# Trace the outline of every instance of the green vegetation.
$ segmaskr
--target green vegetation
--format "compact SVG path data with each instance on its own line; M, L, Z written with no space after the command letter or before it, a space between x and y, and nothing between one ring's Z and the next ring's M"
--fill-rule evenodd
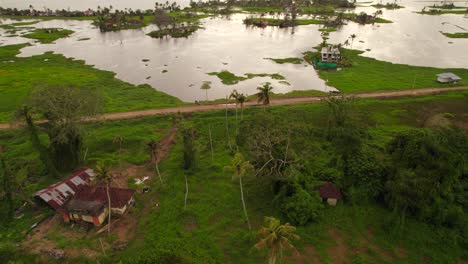
M249 73L243 74L246 76L238 76L228 71L223 71L219 72L211 72L206 74L211 75L217 76L220 80L221 79L222 83L228 85L232 85L236 84L241 81L243 81L257 77L271 77L272 79L279 80L285 80L285 77L277 73L273 74L269 74L263 73L259 74Z
M259 18L249 17L243 20L244 24L248 25L252 25L260 27L271 26L273 26L286 27L284 19L266 18ZM294 24L297 26L300 25L321 24L325 23L323 22L325 21L314 19L296 19Z
M444 35L450 38L468 38L468 32L464 32L450 33L440 32Z
M320 32L329 33L337 31L337 28L333 27L323 27L325 28L320 28L319 30Z
M147 35L153 38L162 38L166 36L170 36L173 38L186 38L195 32L201 27L197 25L192 25L190 26L184 26L173 28L166 28L150 32Z
M370 5L376 8L394 9L397 9L404 8L404 7L397 4L396 1L392 3L388 2L385 4L379 3L374 5Z
M52 28L42 28L40 29L36 29L34 30L30 33L23 35L23 37L28 38L35 39L39 41L40 43L47 44L52 43L58 39L67 37L75 32L71 30Z
M24 28L23 26L33 25L41 21L32 21L30 22L18 22L10 24L4 24L0 25L0 28L7 29L16 29L17 27L21 27L20 29Z
M336 88L343 92L349 93L375 91L382 90L399 90L415 88L447 87L452 85L438 83L436 80L436 74L447 72L452 72L462 78L458 85L468 85L468 69L441 69L437 68L413 66L380 61L375 59L362 56L363 51L345 49L341 49L342 55L350 65L338 71L318 71L320 78L324 80L328 80L327 84ZM309 60L314 57L314 53L307 53L305 57Z
M289 63L294 64L301 64L303 61L304 60L300 58L296 58L292 57L290 58L265 58L273 61L279 64Z
M435 15L454 14L467 14L468 12L468 8L464 9L449 9L451 10L446 9L442 9L436 8L438 9L429 8L427 11L425 6L420 12L416 12L419 14Z
M182 105L183 103L178 99L158 91L147 85L142 85L136 86L122 81L115 78L115 74L111 72L99 70L89 65L85 65L83 61L78 61L66 58L61 55L49 53L32 57L22 58L15 57L19 50L28 44L20 44L0 47L0 61L12 61L0 63L0 71L3 75L0 79L0 118L0 122L7 122L11 120L14 112L23 104L30 93L36 84L53 85L59 84L68 85L73 85L93 89L101 93L104 100L104 108L105 112L121 112L135 110Z
M189 172L183 169L183 141L180 133L167 160L159 165L165 185L161 187L156 177L149 184L154 191L136 195L136 206L128 213L138 221L138 226L130 231L136 235L123 251L106 248L107 257L101 256L99 237L104 242L117 239L84 231L74 236L65 236L65 232L73 231L68 224L58 224L46 238L66 250L95 250L100 263L114 263L120 260L124 263L175 263L262 263L268 256L267 252L251 249L261 238L248 231L241 201L239 181L231 182L231 174L223 173L223 168L231 163L232 153L226 145L225 116L224 110L194 114L186 120L196 131L195 166ZM409 214L401 221L385 205L371 201L368 195L361 195L353 199L347 198L335 207L324 205L314 220L296 228L295 232L301 239L291 241L305 260L326 263L338 258L346 262L360 261L366 263L419 263L423 261L434 263L455 263L466 258L465 245L457 229L424 222ZM308 180L328 178L339 183L341 169L330 162L336 148L323 134L329 121L327 106L323 103L267 108L264 116L263 109L246 108L239 130L239 151L258 169L257 160L249 148L252 136L265 137L270 133L275 137L286 139L290 128L292 157L299 157L302 168L296 175L300 182L314 184ZM443 112L452 123L467 122L463 116L468 110L468 93L464 91L426 97L389 100L359 100L355 102L356 109L367 116L360 123L367 127L366 138L369 148L386 157L386 145L402 132L411 131L416 127L426 127L423 131L434 133L426 120ZM159 141L168 131L173 122L169 115L130 120L99 122L85 125L87 147L90 157L86 165L94 164L94 160L108 159L112 164L118 164L119 145L111 143L117 134L123 138L123 161L142 164L149 159L145 143L152 139ZM243 182L246 207L253 231L263 227L264 216L273 216L283 223L290 222L289 217L282 213L267 173L252 177L244 177ZM14 225L0 229L2 236L1 257L7 261L14 258L28 263L35 260L7 243L22 241L23 237L19 231L31 225L37 216L32 209L26 209L24 218L14 221ZM39 162L29 142L27 133L20 131L0 131L0 145L6 145L5 157L8 165L11 161L31 160L35 163ZM56 180L43 178L38 175L32 181L34 191ZM292 252L284 251L284 263L296 263ZM187 176L189 191L186 210L183 210L185 194L185 176ZM230 132L234 135L234 110L229 110ZM355 168L369 168L369 163L364 162L353 166L352 175L356 175ZM210 152L210 133L212 137L215 155L212 163ZM269 133L249 134L252 130L262 129ZM291 197L288 203L293 208L298 208ZM302 189L301 195L308 195L310 189ZM376 175L371 170L361 175ZM378 160L375 164L384 164L386 160ZM81 262L87 261L83 258L74 261Z

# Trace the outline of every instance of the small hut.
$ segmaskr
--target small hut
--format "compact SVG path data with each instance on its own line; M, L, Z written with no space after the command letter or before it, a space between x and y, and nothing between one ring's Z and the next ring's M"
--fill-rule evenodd
M440 73L442 74L437 74L437 81L441 83L446 83L455 84L462 80L460 77L452 73Z
M319 187L319 193L320 197L330 205L334 206L338 203L336 202L342 198L342 196L340 190L333 184L329 182L328 182Z

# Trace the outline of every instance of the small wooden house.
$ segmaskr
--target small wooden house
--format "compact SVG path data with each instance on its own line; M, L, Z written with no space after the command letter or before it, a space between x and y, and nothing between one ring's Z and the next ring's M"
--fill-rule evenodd
M329 182L328 182L323 185L319 187L319 194L323 201L325 201L330 205L335 206L337 203L342 197L340 190L333 184Z
M70 201L65 205L61 211L62 217L65 222L86 222L91 223L98 227L100 225L106 220L109 213L108 206L107 192L105 187L98 187L86 186L76 193ZM130 189L114 188L110 188L109 191L111 202L111 214L123 215L134 202L133 196L135 191Z

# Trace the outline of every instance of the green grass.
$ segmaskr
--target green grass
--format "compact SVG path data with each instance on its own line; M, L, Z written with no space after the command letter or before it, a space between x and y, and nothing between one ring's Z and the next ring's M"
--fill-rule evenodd
M352 66L344 68L338 71L318 71L320 78L324 80L328 80L328 85L335 87L341 91L347 93L366 92L384 90L396 90L413 89L435 87L449 87L452 85L438 83L436 80L436 74L447 72L452 72L462 78L458 85L468 85L468 69L447 69L427 67L412 66L381 61L375 59L362 56L362 51L342 49L342 54Z
M129 213L139 218L135 238L123 252L107 249L107 254L113 258L111 262L136 263L140 262L159 263L165 260L175 264L181 258L190 263L261 263L265 261L265 253L251 249L256 240L253 233L249 232L243 218L238 182L231 181L231 176L222 170L230 162L231 154L226 144L224 111L213 111L202 113L194 113L188 121L197 129L197 145L198 151L196 168L188 173L181 169L182 157L182 141L179 135L168 159L159 166L164 179L164 187L160 187L157 180L150 182L153 191L147 194L136 194L137 204ZM315 248L317 258L323 263L332 262L327 250L337 244L335 240L328 231L335 228L345 243L345 262L361 261L368 263L456 263L463 254L461 246L453 243L454 231L447 229L433 227L410 218L401 233L389 232L387 223L392 213L376 204L356 206L341 203L336 207L326 207L318 221L299 228L297 232L302 238L294 243L302 254L307 246ZM463 119L462 115L468 111L468 92L464 91L432 96L386 100L358 100L357 105L358 109L369 114L371 144L384 145L396 132L420 125L416 121L428 111L452 113L456 119ZM159 116L138 119L85 124L84 129L87 133L85 139L91 156L86 165L92 165L96 159L106 159L116 164L119 144L113 144L112 139L118 135L124 138L124 161L140 164L149 159L144 144L151 139L158 140L165 135L172 124L171 116ZM271 188L247 177L243 183L247 207L254 231L260 227L264 216L274 216L285 220L273 204ZM305 130L325 127L327 122L325 104L306 104L266 108L270 114L288 118L293 124L304 125ZM0 143L8 148L7 159L30 158L33 152L26 134L20 131L0 131ZM94 249L99 248L98 238L92 231L86 236L67 238L60 232L69 225L59 225L47 237L56 242L59 248ZM14 228L0 231L1 235L10 234L27 225L32 216L26 215L24 219L16 223ZM185 190L184 174L188 175L189 192L187 210L182 210ZM209 150L208 127L212 130L215 154L213 165ZM244 112L244 122L249 122L249 116L264 110L260 108L246 108ZM231 136L235 134L235 123L234 110L228 110ZM366 249L367 241L374 247ZM45 183L34 188L43 188ZM297 136L308 137L305 133Z
M155 90L148 85L133 85L115 78L115 73L107 71L99 70L81 61L66 58L61 55L49 53L32 57L20 58L15 57L19 50L28 44L15 45L0 47L0 61L12 61L0 63L0 104L0 122L7 122L11 120L13 114L20 105L24 103L33 88L35 84L60 85L72 85L94 89L98 90L102 94L104 101L104 110L107 112L120 112L182 105L183 103L178 99L161 92Z
M304 61L303 60L302 58L296 58L292 57L290 58L265 58L273 61L279 64L289 63L294 64L300 64Z
M320 28L319 31L322 32L329 33L337 31L337 29L333 27L327 27L323 28Z
M468 32L464 32L450 33L440 32L444 35L450 38L468 38Z
M268 22L267 26L280 26L280 24L284 21L283 19L267 18L248 18L243 22L248 25L258 23L262 21L264 21ZM295 23L297 25L304 25L319 24L323 24L324 22L323 20L313 19L297 19Z
M432 10L426 11L416 12L419 14L432 15L436 15L453 14L467 14L468 12L468 8L465 10L438 10L430 11Z
M44 28L40 29L36 29L34 30L30 33L23 35L23 37L37 40L41 43L46 44L52 43L61 38L65 38L74 33L75 32L71 30L52 28Z
M185 26L174 29L172 29L166 28L150 32L147 35L153 38L163 38L167 36L171 36L173 38L186 38L191 35L199 29L201 28L200 26L196 25L192 26Z
M236 84L241 81L243 81L257 77L271 77L272 79L279 80L285 80L285 77L277 73L273 74L260 73L260 74L249 73L243 74L246 76L238 76L228 71L223 71L219 72L211 72L206 74L216 76L223 82L221 83L228 85L232 85Z

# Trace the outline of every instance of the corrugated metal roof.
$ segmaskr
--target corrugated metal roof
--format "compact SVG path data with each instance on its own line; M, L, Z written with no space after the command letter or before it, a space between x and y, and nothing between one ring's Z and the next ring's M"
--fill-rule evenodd
M76 172L71 176L65 179L42 190L38 191L35 195L39 197L47 203L56 210L60 209L69 199L72 196L81 188L88 185L89 183L95 175L94 170L87 168L85 168Z
M458 76L454 74L449 72L450 73L445 73L437 74L437 77L445 79L451 79L453 81L461 80L462 79Z

